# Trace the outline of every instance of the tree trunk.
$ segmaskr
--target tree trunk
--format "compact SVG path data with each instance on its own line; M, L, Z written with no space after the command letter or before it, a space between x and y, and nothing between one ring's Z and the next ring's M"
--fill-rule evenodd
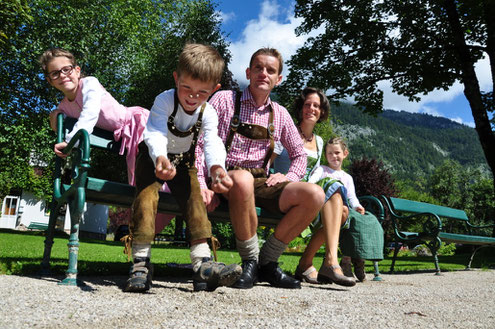
M459 15L456 8L456 4L454 0L444 0L448 20L451 28L452 37L461 66L461 71L462 81L465 87L464 93L470 105L475 123L475 128L478 134L479 138L484 154L493 176L495 176L495 138L492 130L487 111L488 103L483 103L482 95L474 67L474 63L464 37L464 31L460 23ZM487 52L490 60L492 73L494 70L493 64L495 60L493 57L493 52L489 51L493 44L493 27L487 21L488 38L487 42L488 50ZM493 8L485 0L484 4L485 9ZM494 192L495 190L495 177L493 178ZM491 235L495 236L495 228Z
M490 61L492 82L493 87L492 87L491 103L488 103L487 106L491 106L493 110L495 107L495 103L493 95L495 84L495 24L494 20L495 14L495 3L491 0L483 0L484 22L487 27L487 52ZM493 196L495 200L495 177L494 179L494 185ZM495 237L495 226L494 227L492 232L492 236ZM494 224L495 225L495 218L493 218Z

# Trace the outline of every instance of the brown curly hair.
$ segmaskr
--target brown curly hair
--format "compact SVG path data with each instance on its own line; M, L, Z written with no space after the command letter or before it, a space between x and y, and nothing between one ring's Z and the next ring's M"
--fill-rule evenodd
M317 94L320 99L320 117L317 122L322 122L328 119L329 114L330 110L330 104L325 94L319 89L312 87L305 87L301 92L299 96L295 99L293 109L294 109L294 113L299 125L302 121L302 111L304 103L309 94Z

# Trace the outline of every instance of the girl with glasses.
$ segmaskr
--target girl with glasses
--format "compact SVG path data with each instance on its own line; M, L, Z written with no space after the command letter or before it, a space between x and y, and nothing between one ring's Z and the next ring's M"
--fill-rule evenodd
M74 55L69 51L59 48L53 48L44 52L40 58L40 63L47 81L52 86L62 92L65 96L57 108L50 113L50 127L56 131L57 114L61 113L78 119L72 130L65 137L65 141L54 145L54 151L57 156L64 158L68 155L61 152L79 129L86 129L90 135L95 126L102 129L113 132L115 141L121 141L120 155L126 153L128 181L130 185L135 185L135 179L134 175L136 158L138 150L138 145L143 139L143 134L149 115L149 111L141 107L126 107L117 102L105 89L99 82L96 77L84 77L81 72L81 68L77 65ZM174 216L160 214L157 218L157 229L163 228ZM162 190L169 191L165 184Z

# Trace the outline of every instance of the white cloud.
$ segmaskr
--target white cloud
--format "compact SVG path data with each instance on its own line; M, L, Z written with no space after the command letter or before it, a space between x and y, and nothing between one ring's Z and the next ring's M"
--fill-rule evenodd
M234 20L236 17L235 13L233 12L226 13L221 11L217 11L217 13L220 17L220 18L223 23L224 24L229 22L230 21Z
M232 59L229 67L238 83L242 85L248 85L245 75L245 70L249 64L250 58L253 52L262 47L269 47L278 48L286 62L308 38L320 34L321 30L314 31L309 35L296 36L294 31L302 22L301 18L294 18L294 5L281 7L277 0L264 0L261 6L261 10L257 18L249 21L244 28L239 39L232 42L230 48ZM473 127L471 112L469 108L463 110L462 114L442 111L438 107L439 103L450 102L463 93L464 86L457 82L447 90L436 90L424 95L418 95L422 99L418 102L411 102L405 97L393 93L389 80L377 83L384 93L384 109L402 110L415 113L427 113L438 116L449 117L453 120ZM487 91L491 86L491 73L488 57L476 63L476 71L481 88ZM283 76L287 75L290 68L284 66ZM219 14L226 15L224 19L232 19L234 14Z
M241 35L241 39L231 43L230 48L232 55L232 61L229 67L238 83L246 86L248 82L245 76L245 71L248 66L251 55L258 49L262 47L270 47L278 49L281 53L285 61L291 57L295 53L298 48L302 46L309 36L318 34L318 31L311 34L298 37L295 33L295 28L299 26L302 21L294 17L294 7L293 5L283 9L276 0L264 0L258 18L248 21ZM284 66L283 76L287 74L287 66Z
M418 102L409 102L407 98L396 94L392 92L391 84L388 80L377 83L384 93L384 109L402 110L415 113L428 113L437 116L446 117L454 121L473 127L475 126L472 120L471 108L467 107L463 112L463 117L459 116L459 113L445 112L440 112L437 107L439 103L446 102L451 102L458 96L463 97L464 86L459 82L454 83L447 91L441 90L435 90L425 95L418 95L422 99ZM487 91L491 89L491 77L490 64L488 58L485 58L476 63L475 70L482 90Z

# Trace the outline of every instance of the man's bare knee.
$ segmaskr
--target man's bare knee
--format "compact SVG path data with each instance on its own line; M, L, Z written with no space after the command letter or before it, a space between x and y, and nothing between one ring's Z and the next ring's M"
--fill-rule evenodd
M252 195L254 192L254 179L251 173L244 170L235 170L229 172L229 175L233 181L233 185L228 193L228 197L244 198L244 197Z

